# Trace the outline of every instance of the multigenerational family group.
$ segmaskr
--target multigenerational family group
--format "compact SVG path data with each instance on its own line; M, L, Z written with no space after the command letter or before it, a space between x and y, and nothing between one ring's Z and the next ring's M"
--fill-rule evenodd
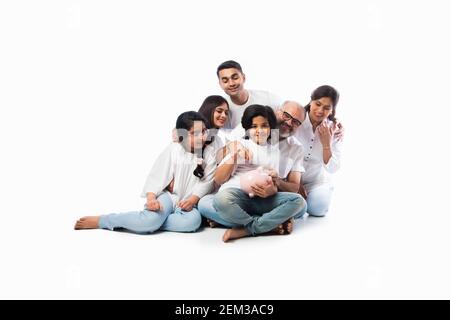
M217 68L217 77L226 97L215 95L206 98L198 111L184 112L178 116L171 143L158 157L148 176L142 194L146 199L144 210L132 212L83 217L76 222L75 229L124 229L137 233L152 233L159 230L179 232L196 232L201 226L203 221L210 227L223 226L225 230L223 241L264 234L291 234L295 220L307 213L312 216L323 217L328 213L333 189L331 175L340 168L340 151L344 129L336 119L336 108L339 98L338 91L329 85L320 86L313 91L310 101L305 107L294 101L282 101L275 95L266 91L248 90L244 87L246 77L239 63L227 60Z

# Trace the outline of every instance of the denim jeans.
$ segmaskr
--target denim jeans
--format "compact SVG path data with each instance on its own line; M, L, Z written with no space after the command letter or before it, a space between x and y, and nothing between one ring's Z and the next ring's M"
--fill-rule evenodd
M323 217L327 214L330 205L332 193L334 189L332 185L328 184L324 184L317 187L309 191L307 195L307 211L309 215L317 217Z
M222 218L217 211L213 204L214 196L216 195L212 194L209 194L203 197L202 197L198 204L198 209L201 215L206 218L214 221L225 227L229 228L238 227L239 225L234 224L227 221L223 219Z
M177 207L174 211L172 200L169 194L166 192L158 196L157 200L162 204L162 209L157 212L150 211L145 209L141 211L136 211L123 213L103 215L100 217L99 224L99 228L113 230L116 228L123 228L136 233L151 233L159 230L179 232L194 232L201 226L201 216L198 210L195 208L188 212L183 211Z
M280 192L268 198L259 198L261 197L250 198L243 190L236 188L228 188L218 192L214 198L213 204L222 219L230 223L245 227L252 235L260 234L271 231L280 224L295 216L306 207L306 202L298 193Z

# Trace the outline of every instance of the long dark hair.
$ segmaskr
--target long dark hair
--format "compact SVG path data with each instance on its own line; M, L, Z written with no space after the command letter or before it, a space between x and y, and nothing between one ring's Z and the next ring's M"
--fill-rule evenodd
M201 106L198 111L201 115L203 115L206 120L205 125L207 129L215 128L214 122L214 118L213 120L215 110L219 105L226 104L229 108L227 100L221 96L217 95L211 95L206 98L203 102Z
M252 122L254 117L261 116L266 118L269 123L270 131L277 128L277 121L276 116L272 108L268 106L259 105L255 104L247 107L245 110L241 120L242 127L246 130L246 134L245 138L248 139L247 132L252 126ZM268 139L270 142L271 134L270 132Z
M194 121L201 121L206 124L206 120L204 116L198 112L192 111L188 111L180 114L177 119L176 124L176 129L178 137L178 141L181 143L184 139L184 134L191 129L194 125ZM193 173L197 177L201 179L204 175L204 170L201 164L198 164L196 168ZM202 148L200 157L203 159L203 155L205 144Z
M328 119L334 122L336 122L336 107L339 100L339 92L334 88L328 85L324 85L317 88L312 92L311 97L311 101L305 106L305 110L309 113L311 105L312 100L318 100L324 97L330 98L332 101L332 112L329 116Z

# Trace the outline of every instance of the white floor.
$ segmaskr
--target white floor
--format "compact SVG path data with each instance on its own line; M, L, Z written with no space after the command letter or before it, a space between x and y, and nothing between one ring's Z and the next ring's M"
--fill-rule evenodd
M223 229L206 229L194 234L161 233L152 235L139 235L101 230L73 231L72 226L77 216L53 216L53 221L37 214L33 221L40 227L34 229L31 223L20 228L9 227L3 230L0 298L51 298L194 299L283 299L340 298L450 298L450 285L448 249L449 237L445 227L421 220L408 221L400 211L393 211L388 215L377 212L378 208L368 204L365 210L354 210L352 205L346 203L341 192L337 189L332 213L326 218L306 218L297 222L293 234L286 236L264 236L239 240L226 244L221 241Z

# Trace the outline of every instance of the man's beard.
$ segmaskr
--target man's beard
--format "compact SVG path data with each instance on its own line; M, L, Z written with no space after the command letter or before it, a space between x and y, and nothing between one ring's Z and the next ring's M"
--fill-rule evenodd
M292 132L291 128L287 125L284 126L285 129L281 129L283 128L282 125L286 123L284 122L280 122L278 126L280 139L281 138L286 138L290 136L291 136Z

